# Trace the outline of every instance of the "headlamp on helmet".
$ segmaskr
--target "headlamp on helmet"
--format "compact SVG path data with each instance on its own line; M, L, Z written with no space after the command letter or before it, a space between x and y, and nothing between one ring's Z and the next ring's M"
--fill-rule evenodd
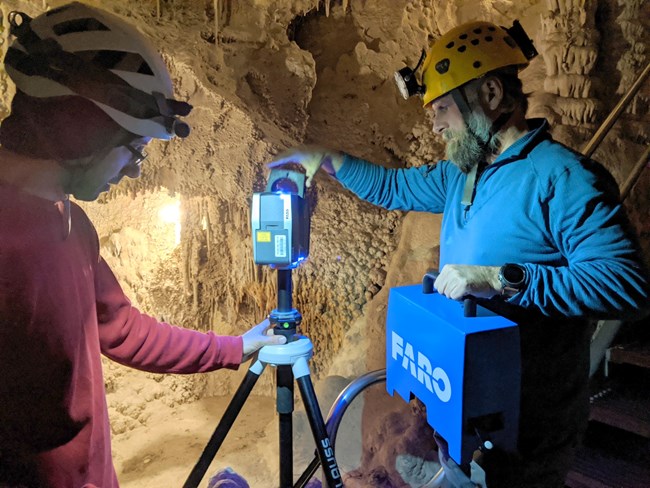
M426 56L426 51L422 50L421 56L414 70L407 66L394 73L396 83L399 91L403 98L407 100L410 96L419 95L423 95L425 91L425 87L418 83L416 76L417 71Z

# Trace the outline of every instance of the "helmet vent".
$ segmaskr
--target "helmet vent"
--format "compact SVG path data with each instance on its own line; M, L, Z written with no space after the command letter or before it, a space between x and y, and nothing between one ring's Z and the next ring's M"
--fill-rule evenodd
M481 34L482 30L481 28L477 28L472 31L476 34Z
M437 63L435 66L436 71L440 74L443 74L447 72L449 68L450 64L450 60L446 58Z
M455 44L454 41L452 41L450 42L446 45L447 50L448 49L449 49L453 48Z
M475 46L479 44L479 39L472 39L471 42L471 44Z
M468 38L468 34L464 33L465 34L462 34L458 37L462 40L464 40Z
M466 51L467 47L465 45L461 45L458 49L458 52L462 52L461 53Z
M154 76L154 74L149 65L143 60L139 67L136 73L143 74Z
M100 31L109 31L110 29L96 19L90 18L86 18L82 19L75 19L59 23L53 26L53 30L58 36L62 36L68 34L81 32Z
M493 41L493 37L491 36L486 36L485 39L486 42L491 42Z
M86 62L97 64L108 70L117 69L123 71L141 73L139 74L153 75L151 68L142 57L137 53L130 53L122 51L104 50L97 51L84 51L75 53Z
M477 60L473 63L473 67L477 69L481 67L481 62Z

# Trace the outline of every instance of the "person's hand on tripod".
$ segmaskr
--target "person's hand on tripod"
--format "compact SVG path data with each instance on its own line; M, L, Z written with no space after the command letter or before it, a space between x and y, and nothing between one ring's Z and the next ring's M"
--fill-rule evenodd
M278 155L277 159L267 164L267 167L271 169L290 164L296 164L300 165L305 169L306 181L306 186L310 188L313 177L321 167L329 174L334 177L343 164L343 153L316 146L304 146L297 148L291 149Z
M242 363L248 361L261 347L268 345L277 345L286 343L286 337L281 335L274 335L272 330L270 328L270 323L268 319L266 319L241 335L243 342L243 352Z

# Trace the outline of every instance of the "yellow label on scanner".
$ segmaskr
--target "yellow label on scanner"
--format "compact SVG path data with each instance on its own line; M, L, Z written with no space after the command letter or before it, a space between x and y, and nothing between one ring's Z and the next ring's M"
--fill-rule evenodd
M257 234L257 242L266 242L270 243L271 241L271 232L263 231L258 231Z

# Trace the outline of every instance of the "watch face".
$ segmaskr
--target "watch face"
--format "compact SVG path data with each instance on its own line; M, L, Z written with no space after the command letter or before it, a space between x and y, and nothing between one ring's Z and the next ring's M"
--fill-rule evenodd
M507 265L503 267L502 273L505 281L513 285L521 285L523 282L525 277L524 274L524 270L520 266L514 265Z

